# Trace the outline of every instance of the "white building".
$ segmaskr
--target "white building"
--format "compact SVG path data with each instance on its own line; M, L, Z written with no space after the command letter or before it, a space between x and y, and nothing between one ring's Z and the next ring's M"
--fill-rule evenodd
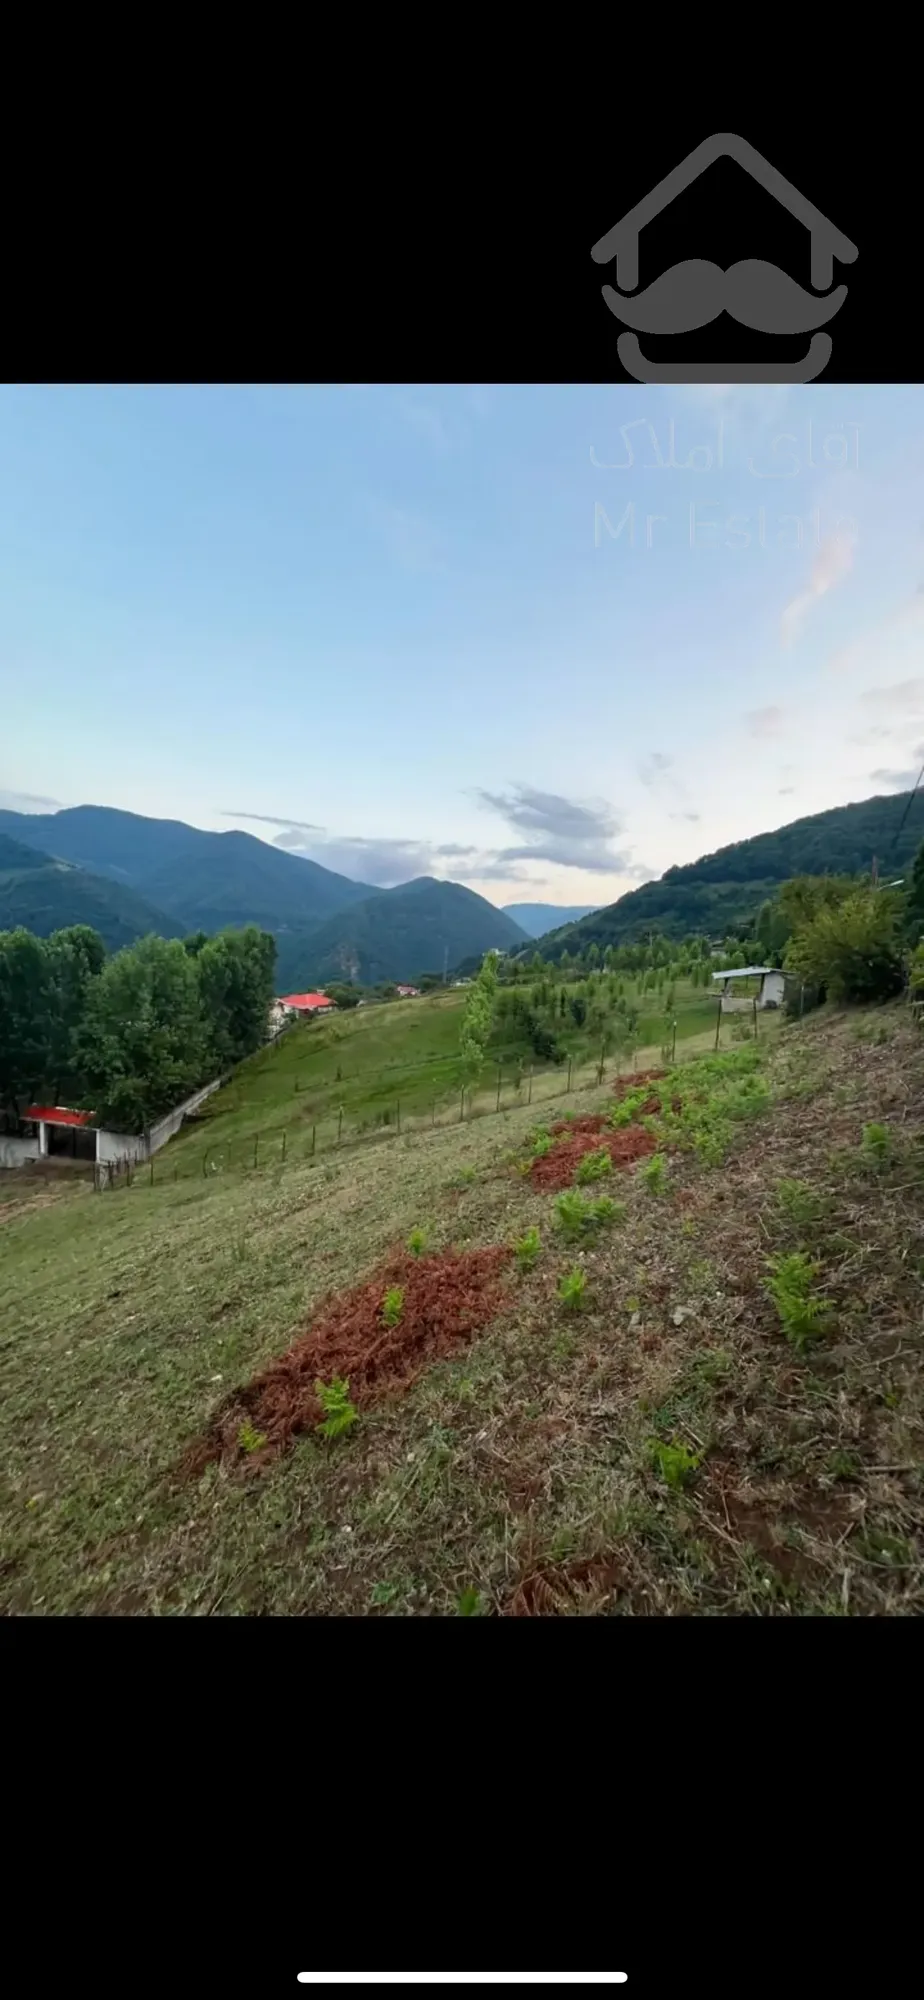
M758 1010L780 1007L783 1002L785 986L784 975L778 968L749 966L714 972L713 980L721 985L721 1012L752 1011L756 1000ZM748 990L735 991L734 982L757 982Z

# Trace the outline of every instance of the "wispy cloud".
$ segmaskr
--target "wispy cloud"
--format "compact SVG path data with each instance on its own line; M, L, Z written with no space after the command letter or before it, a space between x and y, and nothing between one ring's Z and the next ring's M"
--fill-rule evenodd
M611 844L623 828L620 819L605 802L580 803L561 795L551 794L520 783L501 794L479 789L476 795L481 802L528 836L524 843L499 849L487 864L493 869L516 862L541 860L594 873L627 873L631 866L630 850L615 849Z
M924 677L914 677L885 687L868 689L861 694L859 699L864 708L879 714L886 713L903 720L919 714L924 714Z
M913 765L902 769L879 768L870 773L870 782L880 786L891 792L900 792L913 789L917 782L924 762L924 743L919 743L911 753L914 759Z
M765 739L779 736L782 732L785 718L784 711L780 706L772 705L748 711L744 715L744 721L749 734L756 739Z
M274 826L310 832L323 832L324 829L315 824L280 815L271 815L242 811L234 811L222 809L219 816L235 820L244 819Z
M395 562L401 567L413 573L430 573L445 570L446 564L443 538L433 523L420 514L391 505L383 505L375 509L375 519L384 543Z
M38 795L10 790L0 789L0 809L27 814L37 814L52 813L65 809L59 800Z
M856 539L847 533L829 535L821 543L814 557L807 585L784 609L781 620L781 642L786 647L790 647L798 636L810 608L846 577L852 568Z
M398 408L405 421L423 441L436 451L442 453L450 449L451 439L444 418L435 406L403 396L398 402Z
M661 803L669 818L676 821L697 822L701 816L692 804L687 787L676 771L672 757L660 751L651 751L638 765L638 775L642 784Z
M924 596L919 585L918 591L845 647L832 656L828 664L829 671L841 673L866 665L873 669L895 659L896 665L901 657L901 647L897 643L904 634L914 634L924 623Z
M335 872L377 888L389 888L423 875L446 875L446 861L472 861L479 851L475 848L452 842L439 843L390 837L346 836L328 833L325 828L293 818L257 813L236 812L222 815L229 818L243 819L279 828L271 844L300 859L310 860Z

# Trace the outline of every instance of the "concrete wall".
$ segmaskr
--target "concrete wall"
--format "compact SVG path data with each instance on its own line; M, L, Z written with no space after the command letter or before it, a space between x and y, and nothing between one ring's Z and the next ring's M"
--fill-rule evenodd
M38 1137L27 1139L9 1135L0 1134L0 1168L15 1168L39 1159L40 1150Z
M147 1134L134 1135L111 1132L100 1128L97 1132L97 1148L96 1157L98 1163L112 1163L124 1160L140 1161L146 1159L149 1153Z
M122 1161L138 1162L149 1159L179 1131L185 1117L222 1086L219 1078L202 1087L141 1135L123 1134L101 1129L97 1133L97 1161L101 1164L110 1164Z

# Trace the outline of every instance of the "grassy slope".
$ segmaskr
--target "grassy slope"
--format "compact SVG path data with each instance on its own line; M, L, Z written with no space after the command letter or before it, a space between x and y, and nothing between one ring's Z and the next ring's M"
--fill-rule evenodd
M252 1157L253 1140L258 1134L268 1153L279 1153L284 1132L288 1160L370 1129L387 1116L396 1123L399 1105L402 1125L458 1117L464 1075L458 1054L460 1020L467 996L464 988L413 1001L401 1001L344 1012L331 1021L301 1023L276 1043L241 1066L231 1084L205 1104L202 1117L163 1157L163 1172L201 1172L203 1151L219 1163ZM694 988L677 984L678 1047L714 1027L716 1003ZM561 1039L579 1065L588 1065L599 1056L599 1044L573 1027L562 1029ZM641 1014L640 1045L659 1041L664 1005L647 996ZM502 1102L513 1103L512 1061L517 1051L530 1061L528 1046L506 1043ZM480 1084L480 1097L496 1102L496 1063L490 1060ZM562 1086L563 1077L557 1072L536 1082L536 1098Z
M620 1179L628 1219L583 1258L589 1281L586 1311L570 1316L554 1302L555 1276L574 1260L549 1229L552 1204L504 1163L535 1115L525 1112L352 1151L337 1161L113 1193L41 1191L33 1209L6 1204L2 1288L3 1533L0 1602L7 1611L221 1612L362 1611L385 1598L394 1611L452 1611L463 1589L479 1589L487 1609L519 1601L554 1610L920 1613L924 1609L920 1280L924 1251L920 1150L924 1132L924 1055L920 1038L898 1007L858 1020L816 1016L799 1028L771 1029L773 1104L758 1124L739 1128L728 1164L708 1169L686 1155L671 1162L669 1191L658 1199L634 1173ZM430 1226L433 1246L498 1242L536 1222L544 1253L490 1333L327 1449L309 1438L258 1480L208 1473L197 1487L172 1490L167 1471L226 1390L283 1349L326 1291L352 1283L418 1222ZM802 1243L822 1257L836 1325L809 1362L794 1357L760 1288L763 1253ZM707 1456L685 1492L670 1491L651 1466L650 1436L676 1439ZM809 1181L821 1213L798 1230L781 1218L774 1193L781 1175ZM893 1125L897 1159L879 1176L859 1164L862 1124L875 1116Z

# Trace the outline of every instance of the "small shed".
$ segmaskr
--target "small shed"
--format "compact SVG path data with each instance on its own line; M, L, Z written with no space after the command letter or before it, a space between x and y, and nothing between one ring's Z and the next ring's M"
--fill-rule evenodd
M714 972L713 980L721 985L721 1012L751 1011L755 1004L759 1010L781 1007L784 996L784 975L779 969L763 966L749 966ZM753 982L749 987L745 982Z

